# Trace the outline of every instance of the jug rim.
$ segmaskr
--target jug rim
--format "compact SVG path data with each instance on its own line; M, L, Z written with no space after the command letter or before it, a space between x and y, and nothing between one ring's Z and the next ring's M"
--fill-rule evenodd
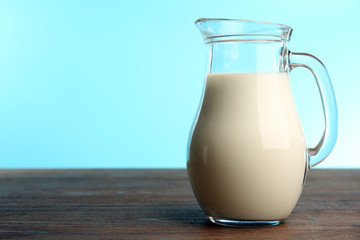
M259 23L275 25L285 27L291 29L293 29L290 26L283 24L276 23L263 21L252 20L240 19L221 18L220 18L200 18L196 20L195 23L196 24L200 22L215 21L231 21L244 22L248 22Z
M291 37L292 29L291 27L283 24L269 22L249 20L239 19L215 18L200 18L194 22L195 24L201 32L203 39L206 44L210 43L233 42L241 41L246 42L280 42L289 41Z

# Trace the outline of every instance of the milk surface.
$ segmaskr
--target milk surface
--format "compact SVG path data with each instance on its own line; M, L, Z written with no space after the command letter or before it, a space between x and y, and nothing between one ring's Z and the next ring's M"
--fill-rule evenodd
M307 154L303 131L295 109L287 73L215 73L207 75L206 86L202 106L194 132L192 137L187 165L189 177L195 195L200 205L207 215L218 218L245 220L278 220L286 218L292 211L301 193L305 174Z

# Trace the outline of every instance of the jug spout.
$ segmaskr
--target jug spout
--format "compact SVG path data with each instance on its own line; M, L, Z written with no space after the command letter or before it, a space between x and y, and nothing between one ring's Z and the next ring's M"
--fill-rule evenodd
M201 18L195 21L195 25L197 26L201 33L205 43L227 42L236 41L289 41L291 36L292 28L288 26L281 24L237 19L228 19L206 18Z

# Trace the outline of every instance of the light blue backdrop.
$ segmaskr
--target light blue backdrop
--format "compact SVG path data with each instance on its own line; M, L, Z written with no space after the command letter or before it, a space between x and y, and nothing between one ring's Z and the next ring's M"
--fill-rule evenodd
M312 53L323 60L331 75L337 98L339 110L339 139L332 154L320 167L360 167L359 139L360 131L360 81L358 72L360 64L359 30L360 18L360 1L354 0L330 1L321 0L287 1L240 1L236 0L166 1L160 0L144 1L83 1L79 0L37 1L1 0L0 5L0 168L15 168L122 167L126 168L151 167L185 167L186 144L190 127L200 98L204 74L205 49L198 31L193 23L199 17L237 18L282 23L294 27L291 45L292 50ZM314 80L306 70L296 70L291 75L295 99L309 145L314 145L322 134L323 124L320 101Z

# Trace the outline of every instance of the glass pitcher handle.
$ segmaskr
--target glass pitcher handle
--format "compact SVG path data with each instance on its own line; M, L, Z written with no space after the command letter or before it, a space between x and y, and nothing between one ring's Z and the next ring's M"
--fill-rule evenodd
M324 160L330 153L334 147L337 137L337 125L338 117L336 101L334 91L327 70L321 61L313 55L305 53L297 53L289 51L289 63L290 71L297 67L304 67L311 71L315 78L319 91L321 98L325 123L325 129L321 138L318 144L313 148L308 148L308 153L310 157L310 161L309 166L311 168L315 166Z

